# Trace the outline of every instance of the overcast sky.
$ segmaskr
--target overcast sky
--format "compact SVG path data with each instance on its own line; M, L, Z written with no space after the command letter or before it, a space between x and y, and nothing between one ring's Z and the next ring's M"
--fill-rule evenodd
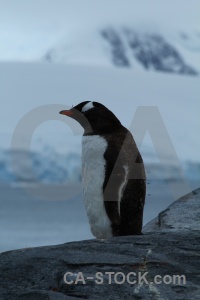
M141 26L144 25L148 27L150 25L156 28L161 26L168 27L174 27L180 30L185 30L189 29L196 30L200 29L200 0L132 0L103 0L99 1L95 0L0 0L0 59L13 58L18 55L27 55L27 47L29 50L29 56L33 55L31 48L37 48L35 55L39 54L44 47L49 47L64 36L71 35L78 31L79 32L103 25L131 23Z
M143 15L143 20L148 19L155 20L168 20L169 24L172 22L186 21L188 20L194 24L198 23L200 8L200 0L150 0L152 1L144 0L108 0L110 1L103 0L99 1L95 0L18 0L0 0L0 15L1 25L9 25L9 28L18 29L24 29L23 26L28 27L25 29L37 29L46 26L58 27L73 23L78 25L89 21L90 25L94 21L109 21L110 19L120 21L129 20L133 18L137 18L137 14L135 12L139 13L137 22ZM193 24L188 24L189 26Z

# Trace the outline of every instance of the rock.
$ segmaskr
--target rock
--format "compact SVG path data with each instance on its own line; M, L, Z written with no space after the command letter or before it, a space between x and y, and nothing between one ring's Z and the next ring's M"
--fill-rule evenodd
M173 203L165 210L160 213L156 218L151 221L143 228L143 232L168 231L186 231L187 233L191 233L191 231L200 231L200 188L199 188L182 197Z
M158 218L145 227L145 234L141 236L118 237L105 240L92 240L75 242L52 246L29 248L5 252L0 254L0 300L38 300L49 299L53 300L82 299L150 299L162 300L173 299L199 299L200 291L200 232L198 216L200 212L200 189L178 200L160 215L161 220L158 226ZM99 278L94 278L97 271L102 273L102 285ZM155 284L155 275L161 276L157 280L163 280L162 284ZM109 283L109 276L105 272L114 272ZM182 275L179 283L177 275ZM74 282L68 285L65 280ZM175 224L172 229L173 222L176 215ZM139 281L141 275L144 280Z

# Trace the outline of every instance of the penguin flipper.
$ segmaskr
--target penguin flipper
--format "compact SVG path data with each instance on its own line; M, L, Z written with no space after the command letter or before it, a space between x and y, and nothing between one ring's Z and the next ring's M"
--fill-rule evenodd
M107 170L103 187L104 199L104 203L107 214L111 222L113 231L113 236L118 236L119 234L119 229L121 221L120 212L120 187L122 186L126 176L124 167L119 163L114 169L113 166L112 160L109 160L108 164L107 165Z

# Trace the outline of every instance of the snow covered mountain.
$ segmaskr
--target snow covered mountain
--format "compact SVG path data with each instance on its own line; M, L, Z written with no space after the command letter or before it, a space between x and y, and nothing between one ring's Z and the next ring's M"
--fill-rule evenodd
M199 33L188 35L185 33L174 33L174 38L166 33L160 33L159 31L139 30L129 27L114 27L110 26L89 34L83 34L79 41L75 38L72 44L68 37L58 45L53 47L47 51L43 58L45 61L53 63L74 63L94 65L113 66L137 69L142 68L146 70L150 70L190 75L197 75L200 71L200 59L194 59L196 58L200 58L200 37ZM199 49L196 48L198 44Z
M98 66L103 67L114 66L132 69L136 71L141 69L190 75L196 75L200 73L200 41L199 0L173 0L165 1L155 0L147 1L127 0L109 1L78 0L74 1L68 0L45 0L41 1L37 0L21 1L9 0L2 3L0 13L1 26L0 35L0 61L48 62L55 63Z
M160 72L147 72L142 69L138 72L125 68L113 68L93 66L53 64L41 63L0 63L0 80L1 84L0 97L3 108L0 111L0 138L1 142L0 153L0 182L30 182L34 181L30 171L30 167L38 180L47 183L58 183L80 181L80 166L81 138L82 130L76 121L71 120L71 126L69 126L69 119L58 114L60 110L83 101L88 100L101 102L114 112L125 127L129 128L138 107L147 107L147 114L142 116L141 122L133 132L134 137L143 156L145 164L150 170L149 178L178 179L180 175L180 167L184 170L186 178L198 181L200 177L199 168L199 151L200 145L198 137L199 119L199 95L200 89L199 76L182 76L178 74L171 75ZM140 140L140 130L143 126L145 118L151 128L153 124L155 149L151 136L145 135L144 140ZM163 128L156 124L156 120L151 114L151 107L157 107L167 132L163 134ZM31 139L29 152L30 160L26 160L24 141ZM172 147L175 151L179 161L179 166L170 155ZM166 146L166 133L169 137L173 146ZM16 166L14 173L11 160L14 153ZM18 144L13 146L12 139L17 134ZM159 154L165 159L165 166L159 160ZM23 125L19 132L18 125L25 117ZM32 119L28 115L32 111Z
M198 137L200 78L200 35L199 0L171 0L167 1L155 0L148 1L126 0L95 1L91 0L42 0L21 1L9 0L2 3L0 11L1 28L0 33L0 99L1 103L0 118L0 182L33 181L29 173L23 147L13 149L11 145L12 137L19 121L28 113L38 107L51 104L71 106L86 100L97 101L103 103L116 114L125 126L129 127L138 107L142 106L149 107L156 106L160 112L186 177L193 180L199 179L199 152L200 146ZM34 130L30 152L31 162L37 178L42 182L59 183L66 181L80 181L80 154L81 142L70 131L66 132L66 124L59 126L64 120L58 115L59 107L55 107L50 119L47 112L42 123ZM159 178L161 174L167 180L178 178L177 167L170 163L163 168L153 167L151 175ZM146 164L156 162L151 154L153 147L151 139L146 138L144 145L148 147L142 153ZM161 152L167 155L162 134L158 129L157 135ZM12 169L11 157L15 154L17 165L17 179ZM27 138L23 131L22 140Z
M81 182L81 156L75 152L70 152L65 155L58 152L58 154L53 147L42 151L31 151L27 153L23 150L4 150L0 149L0 184L24 184L22 183L31 184L37 183L39 182L45 184L76 184ZM180 166L173 165L170 161L166 164L156 164L154 161L154 157L147 147L142 153L145 160L145 165L147 181L156 180L172 181L176 182L185 179L189 182L199 182L200 174L200 163L188 161L182 163L183 173L180 172ZM15 162L15 165L13 169L13 158Z
M46 149L46 151L36 152L32 151L27 155L24 150L16 150L12 151L8 150L0 150L0 183L33 183L38 181L43 183L56 184L62 184L66 183L80 182L81 170L81 166L80 157L75 153L70 153L66 155L59 155L52 149ZM14 155L16 162L17 160L17 165L15 165L15 172L13 169L12 161L11 159ZM30 172L30 166L34 173L34 177L32 177L32 172Z

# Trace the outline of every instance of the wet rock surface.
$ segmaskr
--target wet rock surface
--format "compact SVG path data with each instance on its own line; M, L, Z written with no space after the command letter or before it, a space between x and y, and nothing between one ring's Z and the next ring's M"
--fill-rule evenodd
M189 235L191 231L200 231L200 188L199 188L184 196L179 199L171 204L168 208L160 213L156 218L151 221L143 228L143 232L151 232L160 231L165 232L170 231L186 231Z

